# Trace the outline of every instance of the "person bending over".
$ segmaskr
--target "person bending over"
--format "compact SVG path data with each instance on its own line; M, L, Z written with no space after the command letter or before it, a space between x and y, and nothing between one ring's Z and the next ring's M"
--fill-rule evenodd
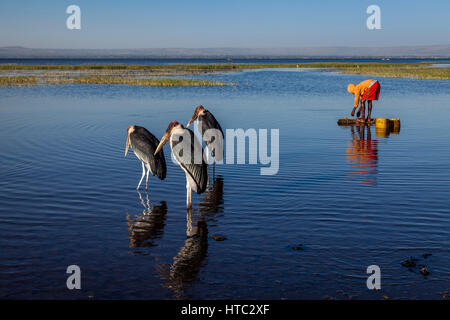
M357 113L357 121L362 122L366 122L370 124L371 120L372 108L372 100L379 100L380 91L381 87L378 81L370 79L362 82L357 85L350 83L347 88L348 92L355 95L354 106L350 116L354 116L359 103L360 107ZM368 114L367 119L365 119L365 101L368 101Z

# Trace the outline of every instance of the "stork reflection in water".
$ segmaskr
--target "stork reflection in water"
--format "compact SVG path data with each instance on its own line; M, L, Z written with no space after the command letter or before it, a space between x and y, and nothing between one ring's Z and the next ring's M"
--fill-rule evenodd
M127 132L127 136L125 153L125 157L131 145L131 147L136 157L142 162L142 175L137 188L138 190L145 175L146 175L146 191L148 186L148 180L149 172L151 172L153 176L157 176L160 180L164 180L166 176L166 164L163 151L156 155L155 151L159 143L159 140L145 128L133 125L129 125Z
M167 206L165 201L161 201L159 205L154 205L152 209L147 192L145 202L139 191L138 192L139 198L144 209L142 214L133 215L129 214L126 215L129 233L129 248L148 247L152 247L157 245L152 241L162 237L164 226L165 228L165 223L167 211Z
M184 290L194 282L198 280L198 274L203 266L206 264L205 259L208 253L208 240L209 228L213 228L217 227L217 213L223 212L223 178L219 176L213 180L213 184L208 187L200 200L197 210L188 209L186 217L186 239L183 245L178 251L177 255L173 258L173 262L169 265L156 265L163 281L163 286L171 290L175 294L175 298L183 298Z
M202 146L190 129L185 128L177 122L173 120L169 125L160 142L155 152L155 155L162 151L163 146L169 141L174 158L180 167L185 173L186 177L187 201L187 206L189 209L192 205L191 196L192 190L200 194L205 191L208 179L207 165L204 159L204 154Z
M164 281L163 286L168 288L174 292L177 298L183 298L184 289L197 279L197 275L204 263L204 259L207 257L208 243L208 228L205 220L201 218L197 220L193 223L192 218L192 210L188 209L187 212L187 220L186 239L183 246L179 250L177 255L173 259L173 263L168 266L166 265L157 265L156 267L160 274L163 281Z
M206 191L202 197L198 206L198 211L201 216L207 218L209 222L209 220L213 219L216 214L223 212L223 197L224 181L222 176L218 175L217 177L213 177L212 182L213 183L208 186Z
M190 120L187 125L188 128L196 119L198 127L201 131L201 135L203 140L205 141L206 147L207 163L210 164L209 154L210 156L210 152L214 158L213 171L215 167L215 161L221 162L223 159L224 151L223 146L224 134L222 129L219 123L211 112L200 105L195 110ZM214 171L213 174L214 177Z

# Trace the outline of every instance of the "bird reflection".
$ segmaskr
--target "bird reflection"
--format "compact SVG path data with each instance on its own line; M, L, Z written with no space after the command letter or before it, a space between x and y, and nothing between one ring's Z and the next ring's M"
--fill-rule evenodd
M213 177L213 183L208 186L203 196L197 209L188 209L186 216L186 239L183 246L180 249L170 265L160 265L156 266L163 282L163 286L167 288L173 292L176 299L181 299L184 295L185 289L198 280L198 274L205 263L205 258L207 257L208 245L208 227L214 227L216 222L215 216L223 211L223 186L224 184L222 176Z
M163 281L163 286L171 290L174 294L175 298L179 299L183 297L184 289L197 279L197 275L199 272L207 255L208 241L208 231L206 221L202 218L197 219L193 225L192 218L192 209L188 209L186 218L187 222L186 237L184 244L179 251L177 255L173 258L173 262L170 266L164 265L158 265L157 268Z
M224 183L223 178L220 174L216 177L213 176L212 184L208 185L207 189L199 204L198 209L199 214L203 217L207 216L208 217L213 218L213 216L223 211L223 193Z
M351 125L351 132L352 138L346 151L347 155L347 161L351 175L358 178L361 183L376 184L376 179L378 159L378 140L372 140L371 127L363 125Z
M134 215L127 214L126 216L129 232L129 248L148 247L156 246L153 241L154 240L162 237L167 211L167 206L165 201L161 201L159 205L155 205L151 208L148 194L146 191L146 198L144 202L141 193L137 191L142 205L144 208L142 214Z

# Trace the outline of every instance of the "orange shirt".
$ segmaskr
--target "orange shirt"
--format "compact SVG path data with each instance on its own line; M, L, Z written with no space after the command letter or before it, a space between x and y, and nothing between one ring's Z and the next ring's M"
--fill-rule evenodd
M374 80L370 79L368 80L366 80L360 83L354 87L354 91L353 92L355 95L354 107L356 108L358 106L360 97L361 96L363 95L372 82Z

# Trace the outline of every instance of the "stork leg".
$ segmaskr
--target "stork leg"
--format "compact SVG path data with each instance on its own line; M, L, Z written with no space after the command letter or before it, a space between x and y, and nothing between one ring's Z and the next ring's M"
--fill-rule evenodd
M142 171L143 169L142 176L137 187L138 190L140 186L145 174L145 167L143 162L141 162L142 166Z
M206 154L207 172L208 179L207 182L207 188L209 185L209 172L210 156L210 152L207 146L206 145L205 152L206 150Z
M147 166L146 179L146 191L148 188L148 180L150 168L148 167Z
M191 208L192 207L191 200L191 188L188 181L186 181L187 197L187 208Z
M186 205L188 209L189 207L189 186L187 180L186 183L186 193L187 191L186 198Z
M189 188L189 208L192 208L192 191L190 185Z

